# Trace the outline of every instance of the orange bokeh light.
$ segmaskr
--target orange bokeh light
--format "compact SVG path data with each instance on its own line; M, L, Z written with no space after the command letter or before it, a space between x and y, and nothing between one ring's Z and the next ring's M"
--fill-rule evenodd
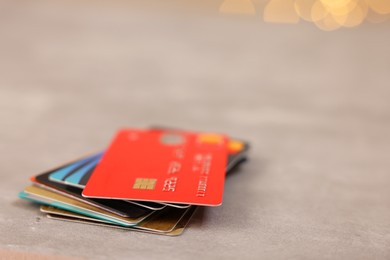
M283 23L294 24L302 20L313 23L319 28L326 31L332 31L341 28L348 28L355 27L361 24L366 20L375 23L383 22L390 17L390 0L268 0L263 12L263 20L270 23ZM224 0L220 6L219 10L221 13L242 14L256 14L256 9L255 0Z

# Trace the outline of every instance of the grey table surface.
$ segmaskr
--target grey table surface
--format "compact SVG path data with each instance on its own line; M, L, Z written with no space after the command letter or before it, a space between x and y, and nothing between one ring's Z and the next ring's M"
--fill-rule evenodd
M197 11L135 7L124 1L111 4L83 2L1 1L0 13L0 258L20 257L49 259L53 257L91 259L238 259L390 259L390 24L386 23L375 25L365 24L357 28L329 33L321 31L309 24L289 25L265 24L260 16L239 18ZM16 194L27 185L30 176L89 152L106 146L115 130L123 126L145 127L155 124L199 130L224 132L251 141L250 160L226 180L223 205L198 212L183 235L174 238L50 220L38 212L37 206L18 199Z

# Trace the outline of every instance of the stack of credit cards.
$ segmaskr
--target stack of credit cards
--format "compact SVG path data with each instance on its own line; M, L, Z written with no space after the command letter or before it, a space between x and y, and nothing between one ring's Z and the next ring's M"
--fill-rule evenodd
M171 236L180 235L198 206L218 206L222 204L225 175L246 159L249 146L247 142L216 133L205 133L164 128L132 129L126 128L118 131L107 149L88 155L65 164L47 172L31 177L32 184L19 193L20 198L41 204L40 210L50 218L74 222L85 223L122 229L140 231Z

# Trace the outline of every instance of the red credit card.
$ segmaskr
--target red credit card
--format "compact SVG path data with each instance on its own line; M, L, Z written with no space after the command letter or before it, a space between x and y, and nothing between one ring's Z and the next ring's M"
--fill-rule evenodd
M222 201L225 175L228 152L228 139L225 135L206 133L199 133L180 131L157 129L142 130L138 129L123 129L118 132L110 146L94 171L82 193L86 197L112 199L119 199L176 203L213 206L221 205Z

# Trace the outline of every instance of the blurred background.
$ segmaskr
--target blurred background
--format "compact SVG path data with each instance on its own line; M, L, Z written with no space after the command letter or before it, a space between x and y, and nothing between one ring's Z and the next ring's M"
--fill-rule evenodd
M17 203L16 193L28 184L28 177L89 152L104 148L117 128L124 126L162 125L191 129L222 132L250 141L252 145L250 162L227 181L223 206L208 211L206 218L198 216L193 225L175 244L181 248L173 255L183 257L194 254L201 248L206 257L258 256L278 258L306 256L317 259L339 256L357 259L389 259L390 179L388 175L390 144L390 0L218 0L178 1L172 0L52 1L0 0L0 201L1 247L10 250L69 255L84 257L98 254L102 258L109 253L123 259L133 250L140 258L156 256L160 251L171 247L173 241L139 234L133 235L85 227L75 231L65 224L53 224L47 220L35 221L36 211ZM145 242L162 246L144 251ZM88 239L105 247L84 246ZM60 225L63 235L55 235ZM235 219L237 212L242 213L242 219Z
M283 0L163 1L113 1L1 1L0 16L0 97L3 147L6 151L20 139L30 137L32 129L37 129L29 141L41 146L75 139L94 138L101 140L101 131L110 132L121 125L145 125L157 123L229 131L230 128L256 129L264 124L279 128L285 125L310 124L314 127L323 126L325 120L333 120L339 126L350 124L353 132L372 126L373 121L383 124L388 119L389 71L390 66L389 1L375 0ZM362 117L370 119L370 124L362 123Z

